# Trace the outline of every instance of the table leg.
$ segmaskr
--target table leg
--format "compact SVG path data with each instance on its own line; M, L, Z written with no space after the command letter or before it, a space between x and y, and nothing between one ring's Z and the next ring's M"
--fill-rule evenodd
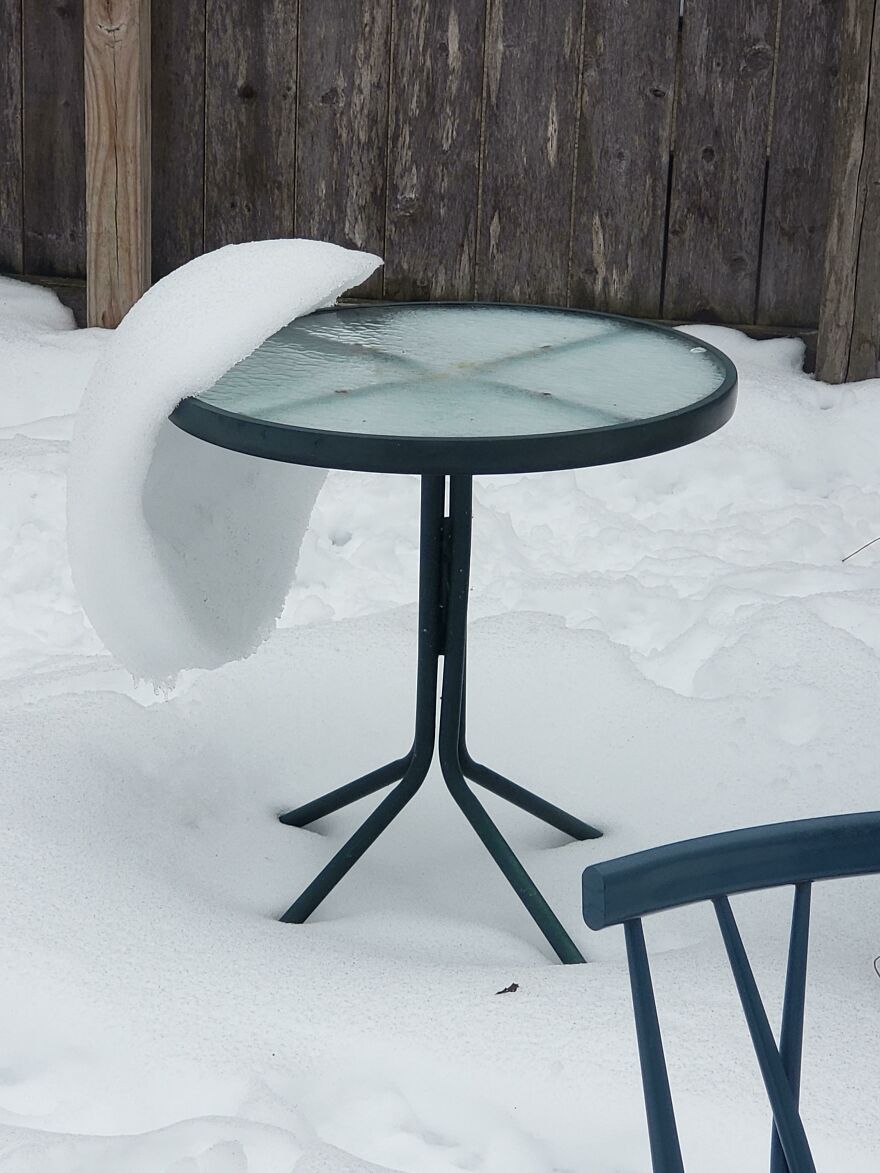
M443 477L425 477L422 481L420 554L419 619L415 726L413 746L407 755L280 817L287 825L304 826L399 779L398 785L381 802L280 919L288 923L303 923L416 793L428 772L434 753L437 699L437 668L441 644L442 603L441 588L445 483Z
M412 762L414 755L414 748L405 756L376 769L365 775L295 809L279 816L279 821L287 825L302 828L326 816L403 778Z
M474 759L466 744L466 652L462 674L458 754L460 769L467 779L577 840L581 841L602 837L602 832L584 821L544 799ZM470 514L466 523L470 526ZM472 510L472 498L469 505Z
M460 758L460 747L462 743L472 507L472 477L454 475L450 480L450 540L443 677L439 738L439 755L442 773L450 793L556 953L565 964L583 962L584 958L493 821L468 786Z
M459 735L459 760L461 769L467 779L523 810L574 839L581 841L602 837L602 832L584 821L544 799L474 759L467 748L465 732L466 718L466 673L462 688L462 705Z
M433 758L437 712L438 659L444 658L439 737L440 766L448 789L559 958L568 964L585 960L511 848L468 785L471 781L577 839L597 838L601 832L471 758L465 743L465 676L472 503L472 477L450 476L449 516L445 512L446 477L422 477L418 656L414 744L408 754L280 817L285 824L302 827L397 781L395 786L280 919L290 923L303 923L416 793L423 782Z

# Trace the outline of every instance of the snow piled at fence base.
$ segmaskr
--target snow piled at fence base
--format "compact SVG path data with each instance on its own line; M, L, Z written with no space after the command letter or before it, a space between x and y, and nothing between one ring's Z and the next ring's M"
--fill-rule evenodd
M0 318L5 360L0 371L0 539L0 759L3 763L0 948L0 1170L22 1173L357 1173L371 1164L412 1173L644 1173L649 1167L621 934L590 934L579 918L579 873L590 861L685 836L764 821L876 807L880 733L880 543L843 564L841 558L880 532L880 384L826 389L799 373L796 343L752 343L729 331L694 329L732 354L742 373L738 414L720 433L687 449L614 468L477 482L469 722L476 754L605 829L604 840L573 844L510 808L491 808L591 964L559 967L432 771L423 790L306 927L274 920L359 823L368 802L303 831L279 825L273 815L403 752L411 731L419 486L414 479L331 473L317 501L281 629L250 660L183 676L167 702L137 689L88 628L72 586L64 548L64 475L73 414L104 334L73 330L44 294ZM647 926L688 1168L729 1173L766 1165L767 1108L711 910L695 908L655 918ZM804 1111L820 1168L868 1173L880 1147L880 985L871 964L880 947L880 884L866 878L816 888L803 1085ZM784 891L734 902L774 1021L781 1001L789 901Z
M180 432L166 418L181 399L207 389L232 366L292 319L334 302L343 292L365 280L381 262L378 257L311 240L274 240L227 246L194 259L153 286L113 333L95 367L78 413L69 471L68 509L70 558L79 599L106 645L137 677L162 683L187 667L213 668L248 654L272 631L290 585L300 545L324 472L258 460L215 447Z

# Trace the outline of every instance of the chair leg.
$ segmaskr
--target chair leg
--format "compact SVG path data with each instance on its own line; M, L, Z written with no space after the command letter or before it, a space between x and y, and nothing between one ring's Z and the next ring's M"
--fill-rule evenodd
M684 1169L663 1047L642 923L637 919L624 923L625 935L640 1063L652 1161L653 1173L684 1173Z
M790 1082L775 1042L752 970L728 898L724 896L712 899L743 1010L772 1110L774 1124L790 1173L817 1173Z
M799 1099L809 935L811 895L811 883L805 882L796 886L792 914L789 949L779 1047L781 1060L790 1084L796 1107ZM778 1131L774 1124L771 1142L770 1173L792 1173L784 1154Z

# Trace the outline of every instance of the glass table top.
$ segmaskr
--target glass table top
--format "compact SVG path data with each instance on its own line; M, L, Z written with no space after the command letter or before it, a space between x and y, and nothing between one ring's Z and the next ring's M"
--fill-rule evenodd
M636 458L691 443L722 426L734 410L737 377L732 362L716 349L668 327L581 310L459 303L346 305L314 313L285 326L199 396L183 400L170 416L174 423L198 438L249 455L300 464L371 471L434 474L513 472L582 467Z
M418 305L399 307L342 307L300 318L276 333L199 397L204 403L271 423L360 434L423 437L518 436L595 428L641 420L687 407L712 394L724 381L725 371L717 356L693 339L673 331L647 328L641 323L580 313L519 307Z

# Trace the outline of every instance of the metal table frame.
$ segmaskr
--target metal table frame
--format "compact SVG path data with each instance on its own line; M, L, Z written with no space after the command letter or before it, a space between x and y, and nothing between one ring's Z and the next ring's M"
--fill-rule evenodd
M421 482L421 523L419 593L419 628L414 741L408 754L280 817L283 823L301 828L397 781L396 785L280 919L302 924L418 791L434 758L439 660L444 657L438 743L440 767L448 790L562 962L582 962L584 958L467 782L471 781L578 840L599 837L598 830L474 760L466 746L465 678L472 505L472 476L458 475L449 477L425 476ZM449 513L444 512L447 481L449 486Z
M368 472L405 473L421 475L421 516L418 650L413 744L407 754L279 817L283 823L301 828L379 790L396 784L280 919L291 924L305 921L417 792L428 773L437 743L441 770L448 790L562 962L583 962L584 958L469 785L476 784L578 840L598 837L602 832L473 759L467 748L465 686L473 474L557 470L615 463L683 446L714 432L729 419L735 407L737 374L726 355L701 340L698 347L716 358L721 374L716 390L691 405L653 417L574 431L514 436L389 436L351 433L283 424L233 412L194 397L182 401L169 418L180 428L201 439L249 455L297 464ZM332 308L319 313L352 314L404 309L453 311L472 308L474 303L397 303L392 306L363 305ZM579 314L626 323L630 328L676 336L683 344L695 341L664 326L590 311L516 306L549 314ZM439 659L444 658L438 732L437 707Z

